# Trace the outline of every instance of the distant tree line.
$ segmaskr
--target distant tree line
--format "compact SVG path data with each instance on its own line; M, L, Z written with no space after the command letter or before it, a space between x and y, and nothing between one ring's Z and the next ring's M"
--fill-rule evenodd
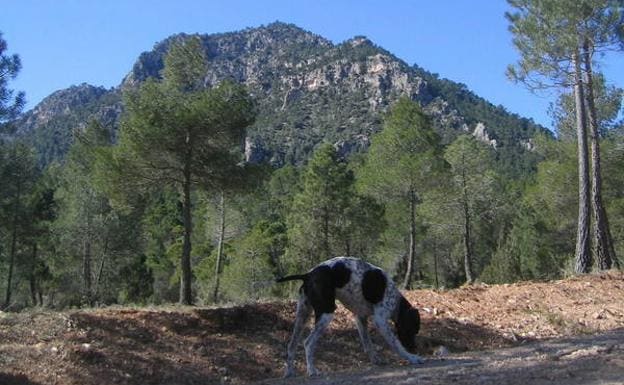
M257 112L254 100L242 86L226 81L207 89L204 77L208 61L197 37L181 36L170 46L159 81L151 78L124 93L124 118L115 139L109 127L94 119L87 127L67 127L74 137L67 156L42 168L32 147L17 140L3 139L0 145L0 280L5 310L36 306L58 307L160 303L205 304L289 296L296 287L272 285L277 276L306 270L323 259L339 255L360 256L392 272L402 288L432 287L449 288L477 281L496 283L548 279L622 266L618 257L624 253L624 124L620 119L623 90L610 86L596 69L592 55L603 47L615 48L622 27L614 22L623 9L615 3L512 0L509 20L522 58L510 71L510 76L529 85L557 86L564 91L552 110L558 137L538 136L532 142L531 156L540 160L536 170L519 173L501 172L497 149L466 133L446 143L419 104L403 96L384 117L383 130L372 136L369 151L345 159L332 143L318 145L305 165L276 167L245 164L241 146ZM6 55L6 43L0 37L0 125L6 134L23 104L23 94L12 94L8 82L19 72L19 57ZM566 28L547 29L562 22Z

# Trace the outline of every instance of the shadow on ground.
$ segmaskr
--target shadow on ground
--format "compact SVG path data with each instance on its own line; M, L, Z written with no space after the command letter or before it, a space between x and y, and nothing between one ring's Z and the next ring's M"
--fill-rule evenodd
M294 315L294 304L258 304L217 309L194 309L178 312L126 310L111 310L73 313L70 317L72 328L68 341L70 346L67 358L72 361L70 375L76 384L100 384L105 377L110 383L135 384L181 384L233 382L241 383L279 377L283 374L286 345L290 337ZM340 311L331 329L320 341L317 351L317 365L321 371L330 372L352 369L364 370L372 367L361 347L355 326L348 313ZM448 318L423 321L422 334L417 340L418 354L430 355L442 344L453 353L476 348L484 340L494 342L499 346L508 346L513 343L494 332L475 325L460 323ZM385 361L390 365L405 365L402 361L387 349L381 337L371 328L371 335ZM305 372L303 347L299 348L297 359L298 371Z
M0 373L0 384L5 385L40 385L39 383L29 380L27 376L23 374L18 374Z

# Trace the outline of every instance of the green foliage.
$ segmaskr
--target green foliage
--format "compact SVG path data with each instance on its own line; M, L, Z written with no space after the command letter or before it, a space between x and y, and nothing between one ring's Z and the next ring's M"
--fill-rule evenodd
M204 90L187 95L168 88L154 81L147 81L138 91L129 93L126 100L128 112L126 119L122 125L119 142L119 156L128 161L134 161L129 170L132 181L141 185L152 185L156 183L164 183L170 185L178 185L182 183L185 164L190 164L195 184L210 187L214 187L229 180L228 176L240 158L240 154L233 152L244 136L245 128L253 119L253 105L244 89L232 83L224 82L214 89Z
M501 283L514 282L520 280L544 280L557 278L561 276L565 261L562 259L562 255L557 253L552 244L549 244L550 238L543 235L549 230L538 220L538 216L528 208L523 208L514 222L502 245L495 251L491 261L481 274L480 279L487 283Z
M595 74L593 79L595 103L597 110L598 125L601 137L606 137L609 131L615 128L617 124L617 119L620 112L624 95L624 89L606 84L606 79L600 74ZM559 97L556 102L551 105L549 112L553 118L558 138L564 141L576 141L576 124L574 110L574 98L572 94L568 93L562 93Z
M179 194L171 189L165 188L148 196L141 222L141 232L143 240L142 249L146 256L145 264L152 273L152 296L150 300L155 303L176 301L178 294L176 290L179 277L176 272L181 246L182 222L181 207L179 201Z
M540 157L533 152L526 150L526 146L536 134L550 134L548 131L531 120L509 112L502 106L495 106L472 92L463 84L440 78L437 74L433 74L415 65L414 70L426 80L434 98L441 98L457 109L468 125L472 127L479 123L483 123L491 137L497 141L496 168L498 172L509 177L516 178L534 171ZM460 134L455 127L446 127L441 123L436 123L436 128L442 138L443 143L450 143Z
M622 44L622 6L619 1L601 0L507 0L514 10L506 15L510 23L510 30L514 36L513 42L521 57L518 63L508 68L508 75L514 80L524 82L529 88L537 90L554 86L570 86L570 75L573 71L572 61L587 40L591 41L592 49L601 52Z
M108 130L111 138L118 125L118 116L121 109L121 97L118 91L83 84L78 86L73 86L65 90L55 92L43 100L38 106L40 110L49 112L45 118L36 117L36 110L27 111L20 120L16 123L21 130L30 134L25 138L35 149L38 156L38 165L42 168L55 161L62 161L68 152L75 138L73 133L77 129L84 130L91 120L96 120Z
M404 97L395 105L385 121L384 130L374 136L367 157L365 166L360 171L360 176L364 181L364 190L381 199L394 199L407 197L411 191L433 185L430 176L437 170L442 168L440 156L439 138L433 130L429 121L417 104Z
M25 102L25 96L23 92L19 92L14 97L14 91L9 88L8 84L9 80L15 79L21 68L21 60L17 54L10 55L6 54L7 44L0 31L0 128L4 128L7 123L15 118L21 111Z
M417 281L419 286L454 287L466 282L465 258L468 253L475 278L487 282L561 278L573 258L577 189L574 142L560 132L557 139L528 119L522 119L476 96L464 86L407 65L361 36L337 45L290 25L279 23L238 33L204 36L176 35L142 55L125 83L123 105L120 92L82 85L50 95L39 108L47 113L28 112L18 123L22 130L34 132L29 143L0 143L0 285L11 290L11 304L15 309L32 304L60 307L116 303L167 303L181 299L179 287L185 276L198 304L212 304L218 276L220 281L217 301L243 302L291 295L291 285L273 285L276 276L303 272L320 260L339 255L361 256L393 272L397 281ZM624 254L623 131L614 119L622 93L596 78L596 92L603 130L604 194L617 251ZM357 83L373 64L387 68L389 76L405 75L409 84L424 86L406 97L384 83L376 87ZM464 132L482 122L498 145L494 149ZM242 162L241 144L245 139L250 163L266 160L270 165L251 166ZM564 124L571 110L564 100L555 117ZM247 81L255 100L241 86L223 78ZM115 131L122 108L126 111L119 132ZM222 239L221 270L215 270ZM532 0L518 0L513 3L532 6ZM13 266L12 284L8 285L9 266ZM49 165L40 175L36 165ZM245 70L230 63L246 63ZM560 7L549 0L541 5Z
M460 226L455 227L456 231L460 231L463 242L464 260L464 268L467 281L472 281L478 273L478 267L488 260L489 255L484 255L487 251L488 247L484 249L478 245L486 245L485 238L490 240L497 235L489 226L497 215L497 177L492 170L492 149L479 142L473 137L464 135L459 137L445 149L445 158L450 165L451 183L447 198L448 206L453 212L452 216L459 219ZM476 239L481 239L477 244Z
M282 260L287 244L287 229L284 223L276 222L260 221L241 239L233 244L231 256L227 265L224 269L223 276L224 283L222 296L227 300L239 302L284 295L285 286L274 285L275 278L284 275L284 269Z
M575 143L557 142L550 139L541 139L537 141L539 149L547 159L538 165L538 171L533 181L528 184L512 220L509 232L502 238L499 246L490 263L483 272L482 279L487 282L508 282L525 279L549 279L561 277L574 254L573 240L576 232L577 198L578 185L575 156Z
M607 142L603 144L603 152L604 198L609 216L612 235L613 236L616 250L616 255L620 257L619 262L619 268L624 267L624 259L621 258L624 254L624 190L620 187L624 185L624 174L620 171L624 169L624 133L615 131L611 132L611 139Z
M65 164L59 175L54 198L58 206L58 215L51 227L55 253L49 258L50 270L55 283L52 290L62 293L74 293L74 296L57 295L58 306L116 302L120 297L126 300L135 301L149 274L145 269L141 270L143 256L138 253L136 239L140 237L138 222L138 212L119 212L113 208L104 192L99 188L104 182L97 180L97 154L111 146L111 140L108 130L96 122L92 122L84 132L76 131L76 140L70 150ZM133 274L121 274L131 269L137 268Z
M35 257L31 252L32 238L36 236L37 228L34 222L37 209L35 195L37 172L33 150L23 143L15 141L4 148L0 147L0 180L12 182L0 184L0 246L0 257L2 273L6 291L3 308L12 307L13 295L18 278L28 276L35 264Z
M319 262L332 256L358 254L365 257L369 254L376 238L383 227L381 217L383 210L374 200L358 196L355 190L353 173L347 168L347 163L340 159L334 147L330 145L324 145L318 148L302 175L302 189L294 196L288 220L288 261L294 265L287 270L299 270L306 269Z
M162 72L164 83L170 87L185 93L201 90L204 86L204 78L207 67L207 58L200 39L196 36L172 44L164 60L164 68Z
M121 128L117 157L113 174L117 183L145 190L165 186L180 189L182 194L183 242L181 253L181 280L180 303L192 303L191 284L192 277L191 264L192 205L191 190L198 187L211 190L222 190L238 186L244 174L238 165L242 156L239 146L244 139L246 127L253 122L255 114L252 101L244 88L231 82L226 81L211 89L200 88L204 84L199 75L204 74L207 62L198 38L189 38L173 43L165 59L164 79L160 82L151 79L142 84L138 90L130 91L125 95L127 113Z
M415 249L410 250L409 239L417 237L412 226L415 220L410 208L422 199L427 190L433 188L438 182L437 176L444 170L445 165L440 153L439 138L428 119L417 104L406 98L402 98L394 106L385 121L384 130L374 136L363 167L358 170L359 188L364 192L384 203L387 208L386 222L396 224L388 228L389 232L384 235L386 241L383 250L378 250L384 259L396 260L397 256L413 254Z

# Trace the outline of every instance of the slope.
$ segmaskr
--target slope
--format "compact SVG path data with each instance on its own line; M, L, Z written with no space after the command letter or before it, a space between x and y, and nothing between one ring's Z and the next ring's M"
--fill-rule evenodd
M359 36L337 45L319 36L290 24L277 23L236 32L200 36L206 49L210 63L205 78L206 85L211 86L228 77L245 84L258 102L258 119L249 131L246 146L248 161L267 161L275 165L304 163L317 145L323 141L338 145L344 155L367 149L371 135L382 128L383 115L398 97L405 95L420 102L447 143L460 133L472 133L480 126L481 137L487 137L489 143L496 143L503 165L512 173L531 171L536 159L526 148L535 134L547 131L529 120L510 114L501 107L496 107L453 82L439 78L416 66L412 67L364 37ZM180 33L170 37L155 45L152 50L141 54L131 71L117 88L107 91L105 98L97 87L90 88L92 96L87 99L72 97L77 93L85 94L85 87L73 87L45 100L17 124L23 134L36 136L38 148L44 149L43 163L62 156L72 138L56 131L69 132L84 125L86 120L106 118L105 124L110 124L112 129L117 126L121 112L120 94L123 89L136 86L149 77L159 77L163 66L163 58L171 42L188 36Z
M261 303L223 308L100 309L59 312L40 310L14 314L0 313L0 379L3 384L155 384L242 383L279 377L283 371L285 349L292 327L294 302L282 303ZM619 330L620 341L624 324L624 272L609 272L546 283L525 283L495 286L477 285L449 291L418 290L405 293L409 300L420 308L423 323L417 349L430 359L420 373L426 377L426 370L444 365L449 369L468 355L490 356L475 351L527 345L531 341ZM331 377L344 370L359 371L372 369L361 349L353 323L345 310L339 307L338 315L319 345L316 365ZM384 347L382 353L388 363L384 371L414 373ZM570 344L551 343L552 358L570 354ZM450 363L439 362L432 354L442 354ZM378 346L383 346L378 334L372 330L373 339ZM592 343L586 341L583 349L592 351ZM297 359L303 372L302 351ZM610 349L619 355L621 346ZM517 372L509 371L511 379ZM450 350L450 356L445 356L445 350Z

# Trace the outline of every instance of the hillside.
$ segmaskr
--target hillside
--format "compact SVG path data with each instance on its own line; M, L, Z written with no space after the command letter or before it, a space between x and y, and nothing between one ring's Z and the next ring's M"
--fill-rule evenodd
M35 310L23 313L0 313L0 384L168 384L243 383L279 377L282 373L286 346L292 327L294 303L284 303L263 303L224 308L118 309L76 310L57 313L44 310ZM417 290L406 293L407 298L419 307L423 321L418 347L419 353L427 355L428 362L418 369L408 368L384 347L383 353L388 364L381 369L372 369L359 345L357 334L349 315L341 308L328 333L319 344L317 364L328 376L346 376L338 372L350 370L349 378L340 383L359 383L353 379L357 372L366 371L370 383L385 376L388 383L416 375L413 370L418 370L420 383L436 383L437 373L454 373L472 366L480 383L490 383L468 357L479 357L487 363L488 357L520 357L515 362L531 362L541 356L543 366L526 368L539 378L541 372L547 378L570 374L569 364L598 365L593 361L567 361L565 359L602 356L613 361L610 369L599 369L605 376L623 368L616 359L621 356L624 325L624 272L608 272L547 283L525 283L495 286L477 285L449 291ZM546 345L533 345L532 341L575 336L584 335L577 344L568 340L554 340ZM621 344L601 337L592 340L591 334L607 332ZM519 350L481 353L475 351L514 347ZM383 346L374 330L371 334L377 345ZM518 371L509 370L509 379L518 378ZM503 371L483 365L500 377ZM440 344L451 352L447 356ZM594 366L591 373L600 371Z
M508 113L502 106L495 106L469 91L465 86L439 77L417 66L411 66L364 37L356 37L338 44L292 25L277 22L269 25L236 32L200 36L206 49L210 63L205 79L207 87L226 79L233 79L246 85L258 102L258 116L255 124L249 129L246 150L248 159L255 162L268 161L275 165L304 163L319 142L335 143L345 155L368 148L370 135L382 129L382 115L398 97L405 95L419 102L430 116L446 143L463 132L474 133L497 148L502 167L511 174L531 170L536 156L529 151L531 138L538 132L547 131L530 120ZM42 164L63 156L72 139L71 130L84 126L89 119L99 119L113 130L117 127L121 111L121 90L135 86L149 77L159 77L163 64L163 57L172 41L187 36L182 34L172 36L155 45L153 50L141 54L130 72L116 88L109 90L86 85L77 86L54 93L17 122L19 133L33 139L40 151Z

